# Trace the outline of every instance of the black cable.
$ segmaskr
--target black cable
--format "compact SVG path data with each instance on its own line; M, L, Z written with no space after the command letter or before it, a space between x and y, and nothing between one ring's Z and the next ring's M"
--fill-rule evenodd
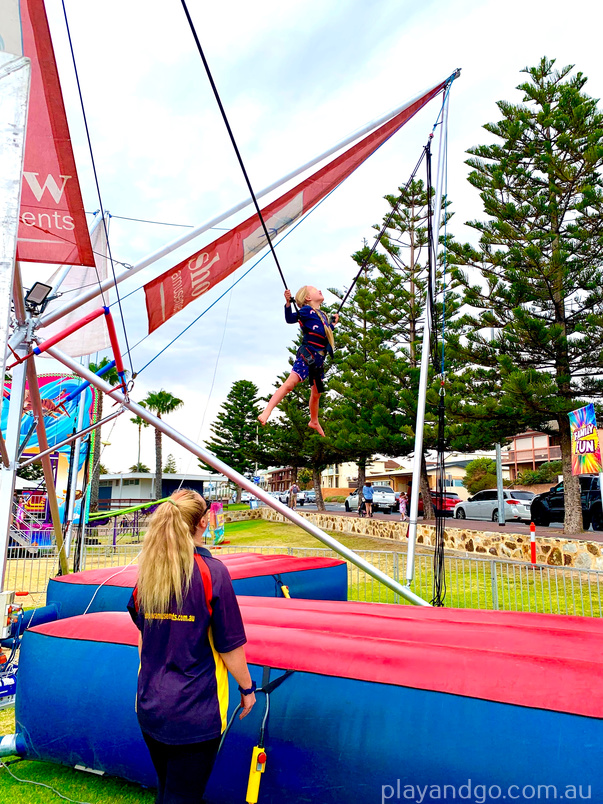
M426 147L426 166L427 218L428 242L428 251L427 266L428 274L427 289L429 314L432 338L431 343L432 359L435 373L438 374L438 347L436 321L436 290L435 285L435 243L433 227L433 218L435 211L432 207L433 188L432 181L432 170L431 137Z
M132 376L135 373L129 348L128 339L124 316L120 298L112 254L109 240L107 223L104 211L98 177L83 98L72 41L65 4L65 0L61 0L72 60L83 118L94 177L100 208L108 252L120 314ZM96 269L103 302L103 306L107 306L101 284L97 269Z
M431 602L433 606L440 607L444 606L446 593L444 537L445 533L445 510L444 505L446 484L445 465L445 398L444 379L442 376L438 409L435 511L435 537L433 567L433 596ZM428 294L425 327L431 329L433 349L432 356L436 375L439 368L437 358L438 352L436 318L435 257L436 253L433 220L436 211L432 204L433 189L432 184L431 142L433 134L426 145L426 171L428 248L428 277L427 284Z
M116 215L109 213L109 217L120 220L124 220L136 222L140 222L149 224L184 228L194 228L193 225L182 224L167 222L161 222ZM210 227L209 231L213 230L220 231L230 231L230 229L223 227ZM94 215L98 213L87 212L84 214Z
M185 0L181 0L182 7L186 16L199 53L202 60L211 86L213 91L238 160L258 216L281 278L285 289L288 287L264 219L239 150L237 145L216 85L213 78L194 25Z
M394 206L388 215L380 231L376 236L372 247L368 255L362 263L349 288L339 306L337 312L339 314L344 306L351 293L362 273L367 267L393 217L397 212L401 203L404 199L409 188L416 175L423 160L425 158L427 146L425 146L417 163L411 174L411 175Z

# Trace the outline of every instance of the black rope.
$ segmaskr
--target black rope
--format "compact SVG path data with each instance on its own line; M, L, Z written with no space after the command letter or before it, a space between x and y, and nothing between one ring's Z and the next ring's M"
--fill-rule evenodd
M438 346L436 320L436 300L435 275L435 243L433 225L433 218L435 211L432 207L433 190L432 177L432 163L431 144L432 136L426 147L426 174L427 210L428 252L427 263L428 277L427 288L429 315L431 323L431 355L435 373L438 373Z
M108 252L120 314L129 361L132 375L135 373L129 348L127 332L116 276L114 264L109 239L107 222L103 206L101 193L88 124L79 77L66 9L65 0L61 0L72 60L83 118L96 188L98 197ZM103 306L107 306L101 284L97 269L95 263L95 268L101 291L101 295L103 302Z
M394 206L388 215L380 231L376 236L373 244L368 255L362 263L349 288L339 306L337 312L339 314L344 306L351 293L362 273L366 268L369 263L392 219L398 211L400 205L403 201L410 186L415 177L426 154L427 146L425 146L417 163L411 174L410 178L404 187Z
M287 290L288 287L264 219L242 158L235 139L217 88L215 83L187 6L185 0L180 0L187 19L210 83L233 147L235 152L258 216L284 286Z
M433 606L441 607L445 605L446 592L444 538L445 526L445 513L444 504L446 488L445 455L445 398L444 379L442 376L438 409L435 512L435 540L433 564L433 596L431 602ZM435 209L432 205L433 186L432 188L431 147L432 136L431 135L426 147L426 184L428 211L427 217L428 225L428 295L429 319L425 323L426 328L431 324L433 347L432 357L437 370L437 329L435 325L436 319L436 283L435 257L436 253L433 220Z
M441 607L445 606L446 588L445 565L445 547L444 543L445 527L445 511L444 506L446 487L445 456L445 405L444 382L442 379L438 409L438 426L436 488L435 533L435 542L433 564L433 597L431 602L433 606Z

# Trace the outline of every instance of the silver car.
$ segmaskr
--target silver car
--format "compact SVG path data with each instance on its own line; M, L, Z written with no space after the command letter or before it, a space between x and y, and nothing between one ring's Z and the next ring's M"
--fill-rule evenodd
M454 515L456 519L486 520L498 522L498 493L496 489L482 490L465 501L459 502L454 509ZM529 522L531 518L531 501L535 495L533 492L523 491L503 490L505 504L504 512L505 521L516 520L524 520Z

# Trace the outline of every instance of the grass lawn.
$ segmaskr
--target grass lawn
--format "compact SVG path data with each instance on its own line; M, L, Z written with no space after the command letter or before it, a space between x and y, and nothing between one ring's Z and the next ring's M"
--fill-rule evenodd
M20 760L8 765L9 770L17 777L48 785L63 795L76 801L94 804L152 804L155 798L154 793L139 786L114 778L104 778L67 767L49 763ZM55 804L61 800L49 789L17 781L10 776L6 768L2 767L0 771L0 803L5 804ZM0 710L0 735L11 734L15 732L14 707ZM17 758L5 758L5 762Z

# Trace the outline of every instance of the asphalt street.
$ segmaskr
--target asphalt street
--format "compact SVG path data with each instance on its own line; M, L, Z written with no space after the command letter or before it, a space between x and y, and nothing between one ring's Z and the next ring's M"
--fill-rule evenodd
M450 527L459 527L488 532L508 532L526 534L530 533L529 523L520 521L508 521L504 527L490 521L465 519L458 521L448 516L447 521ZM603 532L590 530L579 534L563 534L563 523L551 523L551 527L536 527L536 535L540 537L559 538L570 538L586 539L592 541L603 542ZM327 511L345 516L357 516L357 512L346 512L343 503L332 503L326 502L325 507ZM385 520L400 520L399 513L387 514L376 512L373 518ZM316 505L306 504L297 507L300 512L317 510ZM425 520L430 524L434 524L433 520ZM418 521L423 521L421 516Z

